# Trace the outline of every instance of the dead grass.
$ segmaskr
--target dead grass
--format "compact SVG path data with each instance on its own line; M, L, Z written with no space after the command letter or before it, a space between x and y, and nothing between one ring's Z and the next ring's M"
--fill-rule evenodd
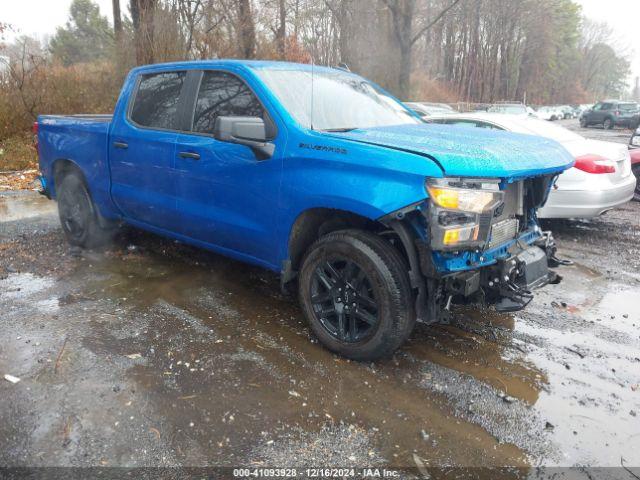
M25 132L8 138L0 142L0 191L31 189L35 188L34 181L38 174L38 159L36 150L33 145L32 134Z
M24 132L12 136L0 142L0 174L11 172L38 168L38 159L36 150L33 144L33 136L28 132Z

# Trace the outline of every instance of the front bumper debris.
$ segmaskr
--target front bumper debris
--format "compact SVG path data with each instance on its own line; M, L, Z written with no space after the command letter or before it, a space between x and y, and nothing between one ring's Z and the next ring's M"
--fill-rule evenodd
M480 266L474 269L433 276L434 268L430 272L424 269L427 249L420 249L422 266L430 288L429 302L435 302L435 305L428 305L429 323L446 320L451 303L473 303L494 304L497 310L503 312L513 312L525 308L533 298L533 291L545 285L559 283L562 279L551 268L569 263L557 258L555 242L550 232L543 232L535 241L528 243L520 239L513 242L503 251L503 255L488 265Z

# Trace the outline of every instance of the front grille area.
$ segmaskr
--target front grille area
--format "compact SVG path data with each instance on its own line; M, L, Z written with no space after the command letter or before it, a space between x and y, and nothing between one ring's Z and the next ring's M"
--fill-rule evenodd
M505 242L513 239L517 236L518 228L518 220L514 218L503 220L492 225L490 236L487 246L491 248L498 246Z

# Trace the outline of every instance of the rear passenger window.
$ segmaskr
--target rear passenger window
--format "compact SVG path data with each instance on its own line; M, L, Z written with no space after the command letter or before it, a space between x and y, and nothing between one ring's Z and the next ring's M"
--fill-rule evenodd
M144 75L140 81L131 113L131 119L138 124L147 127L166 129L176 129L178 104L181 90L186 77L186 72L164 72L155 74Z
M216 118L220 116L243 116L264 118L264 110L257 98L244 82L237 77L228 73L208 71L204 73L197 98L193 123L193 131L203 133L213 133Z

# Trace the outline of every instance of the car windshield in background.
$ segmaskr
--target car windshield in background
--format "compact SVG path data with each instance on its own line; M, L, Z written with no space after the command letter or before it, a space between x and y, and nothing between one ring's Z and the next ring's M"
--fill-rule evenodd
M386 94L370 83L356 76L338 71L316 71L312 80L311 71L271 69L257 69L256 73L278 98L285 108L301 126L318 130L335 131L404 124L422 124L421 120L415 116L395 99Z
M619 105L619 110L622 111L629 112L633 112L638 111L639 108L637 103L622 103L620 104Z
M514 114L518 115L519 114L527 114L526 107L521 105L494 105L488 108L488 112L493 113Z

